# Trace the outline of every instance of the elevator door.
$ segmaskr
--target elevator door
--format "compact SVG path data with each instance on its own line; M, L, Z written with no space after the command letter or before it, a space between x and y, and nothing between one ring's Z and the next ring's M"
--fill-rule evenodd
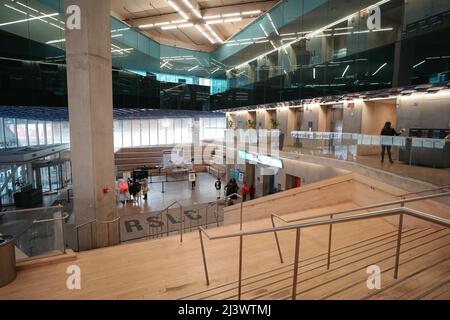
M330 108L328 111L328 116L329 122L328 120L329 126L329 132L335 132L342 133L343 123L343 109L341 108Z

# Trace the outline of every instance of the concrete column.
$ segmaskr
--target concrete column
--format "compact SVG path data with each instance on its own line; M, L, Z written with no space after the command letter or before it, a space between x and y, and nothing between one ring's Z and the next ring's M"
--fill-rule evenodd
M112 86L111 41L110 26L110 0L65 0L65 9L70 5L79 5L81 16L81 28L71 30L67 29L65 34L66 40L67 77L70 129L71 158L73 179L75 225L79 225L94 218L100 221L111 221L117 217L115 198L113 131ZM79 230L79 244L81 250L115 244L119 241L116 223L107 224L93 223L92 228L92 233L89 225Z

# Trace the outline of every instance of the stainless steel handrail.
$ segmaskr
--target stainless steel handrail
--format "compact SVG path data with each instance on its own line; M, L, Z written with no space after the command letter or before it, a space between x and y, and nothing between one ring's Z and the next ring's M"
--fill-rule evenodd
M413 217L446 227L450 227L450 220L438 217L405 207L401 207L369 212L350 216L335 218L327 220L307 222L305 223L253 230L249 231L242 231L216 236L211 236L204 228L199 227L199 232L206 282L209 286L209 278L205 251L203 242L202 233L210 240L215 240L232 238L237 237L241 239L245 236L285 231L296 229L296 234L295 261L294 260L292 299L295 300L297 293L297 284L299 257L300 235L300 230L304 228L354 221L399 215L399 220L395 260L394 274L394 278L397 279L401 244L401 237L403 225L403 215L407 215ZM240 243L239 262L238 299L241 300L242 276L242 243Z
M27 209L13 210L1 212L6 215L11 214L21 213L24 212L36 211L43 210L41 211L52 209L62 209L63 207L62 205L58 204L58 205L46 207L30 208Z
M169 227L168 218L167 214L169 209L176 205L178 205L180 210L179 214L180 228L179 226L180 239L180 243L184 242L183 241L184 220L183 213L183 207L180 202L176 201L175 201L160 211L159 213L161 224L161 237L163 233L163 229L162 225L163 219L162 215L164 211L168 211L166 213L166 217L167 237L169 234ZM147 222L147 238L149 238L150 234L150 222Z
M273 228L275 225L274 218L278 219L286 223L290 223L295 222L320 218L327 217L329 216L331 220L335 216L347 213L383 207L400 204L402 208L406 203L415 202L430 199L448 196L450 196L450 192L445 192L438 194L423 196L412 198L403 198L399 200L389 201L355 208L335 211L334 212L316 215L293 219L286 219L276 214L272 213L271 216L271 221ZM331 268L330 267L330 258L332 238L332 224L330 224L329 229L328 250L327 269ZM277 233L275 231L274 235L281 263L283 263L283 259ZM441 189L436 189L433 191L440 190Z

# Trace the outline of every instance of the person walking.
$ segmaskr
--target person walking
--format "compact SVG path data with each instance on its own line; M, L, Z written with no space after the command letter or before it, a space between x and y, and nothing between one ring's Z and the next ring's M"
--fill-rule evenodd
M255 195L256 191L254 185L252 184L249 189L249 192L250 200L254 200L255 199Z
M245 202L246 200L247 195L248 191L246 186L246 182L244 181L241 189L242 201Z
M386 122L380 134L382 136L398 136L405 130L403 130L399 133L397 133L395 129L391 127L391 122ZM387 153L389 158L389 162L392 164L393 162L391 154L391 145L388 145L382 144L381 159L381 163L384 163L385 152L387 151Z
M147 201L148 185L148 180L149 179L145 178L144 177L142 187L143 198L146 202Z

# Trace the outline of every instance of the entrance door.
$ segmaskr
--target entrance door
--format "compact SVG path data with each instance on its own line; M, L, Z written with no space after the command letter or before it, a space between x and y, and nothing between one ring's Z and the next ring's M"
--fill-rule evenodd
M52 191L58 191L59 189L60 184L60 180L59 167L57 166L51 166L49 167L50 173L50 186Z
M49 192L51 188L50 186L50 182L49 167L43 167L41 168L40 169L40 174L41 178L42 190L44 192Z

